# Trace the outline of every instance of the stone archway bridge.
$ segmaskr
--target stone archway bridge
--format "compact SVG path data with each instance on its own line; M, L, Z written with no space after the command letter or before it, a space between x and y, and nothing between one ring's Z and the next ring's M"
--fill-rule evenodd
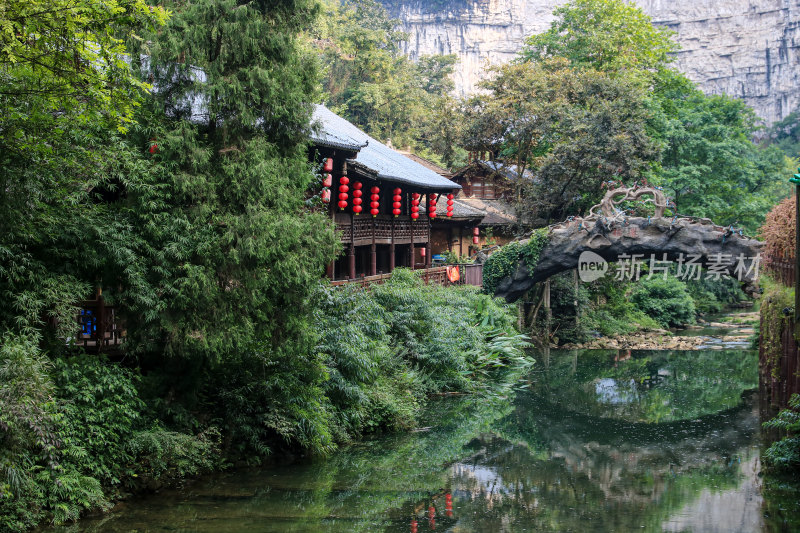
M730 228L715 225L711 220L685 217L663 217L668 201L659 189L644 187L640 188L619 188L609 191L600 203L591 209L588 216L569 220L551 227L547 244L541 251L535 268L531 271L525 260L521 258L512 274L500 280L494 293L510 302L520 298L535 284L560 272L578 268L580 258L598 257L608 262L615 262L622 258L638 257L644 262L649 262L652 254L658 260L677 261L691 257L692 261L719 272L726 271L732 276L739 277L747 289L754 289L754 282L757 278L762 243ZM654 204L655 211L652 217L628 217L619 206L628 200ZM745 265L749 270L741 270L742 258L746 259ZM612 270L605 275L616 275Z

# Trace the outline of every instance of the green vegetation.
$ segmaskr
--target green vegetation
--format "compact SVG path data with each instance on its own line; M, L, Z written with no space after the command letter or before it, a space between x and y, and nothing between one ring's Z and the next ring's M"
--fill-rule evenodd
M540 253L547 245L549 238L549 231L546 227L534 231L526 243L513 242L506 245L496 252L490 255L484 266L483 273L483 290L488 294L492 294L497 290L497 285L503 278L513 275L522 260L530 272L534 271L538 262Z
M325 0L321 23L311 32L312 44L319 52L323 68L324 103L383 143L389 141L400 149L410 148L420 155L448 167L458 166L465 162L466 153L459 145L460 122L451 77L457 59L455 55L423 56L415 64L403 54L399 43L407 37L396 29L400 22L390 18L385 8L375 0Z
M798 434L800 427L800 395L794 393L790 399L787 408L780 411L776 417L764 423L764 427L782 430L789 434L770 445L764 454L765 462L779 470L796 470L800 465L800 438Z
M516 184L517 207L525 223L560 220L567 216L583 214L599 200L608 184L646 182L662 187L672 200L675 213L712 218L717 224L741 226L754 233L773 204L790 191L782 177L787 169L787 160L778 148L753 144L758 129L756 115L739 100L726 96L706 96L686 77L668 66L677 47L667 30L656 28L639 8L622 0L573 0L555 10L555 19L548 31L531 37L515 62L496 68L496 76L483 84L488 93L471 98L467 106L467 122L463 133L465 147L492 153L532 172L532 179Z

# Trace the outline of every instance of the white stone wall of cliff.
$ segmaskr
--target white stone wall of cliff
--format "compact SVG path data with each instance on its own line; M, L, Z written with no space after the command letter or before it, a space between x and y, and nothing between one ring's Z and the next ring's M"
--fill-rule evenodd
M800 105L800 0L636 0L637 4L658 24L674 30L681 48L675 65L709 94L723 93L742 98L769 124L780 119ZM488 65L508 61L518 52L525 37L547 30L552 19L552 10L565 0L489 0L455 1L431 11L412 0L408 2L395 2L393 14L399 18L410 39L403 46L413 60L421 55L456 53L461 59L455 75L456 90L462 95L474 92Z

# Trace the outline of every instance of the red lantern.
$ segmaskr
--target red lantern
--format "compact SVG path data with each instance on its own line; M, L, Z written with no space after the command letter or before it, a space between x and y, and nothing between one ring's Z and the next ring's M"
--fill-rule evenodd
M412 193L411 208L411 216L412 220L417 220L419 217L419 205L420 193Z
M370 213L374 218L379 212L380 202L380 198L379 194L380 190L377 186L372 186L371 191Z
M412 519L410 533L418 533L418 522L414 519Z
M338 205L341 210L347 209L347 205L349 186L348 188L349 179L345 176L341 176L339 182L340 180L339 193L339 201Z
M478 227L473 228L473 244L478 245L480 241L479 234L480 236L480 231Z
M424 258L426 257L426 249L427 248L423 247L420 249L421 257Z
M362 197L361 199L363 193L362 188L362 183L357 181L353 182L353 201L352 199L353 207L353 213L357 215L361 213L363 209L361 203L362 205Z
M321 198L324 203L329 203L331 198L331 194L330 189L326 188L324 188L321 193Z
M430 218L436 218L436 213L437 195L429 195L429 212L428 214Z
M396 217L401 214L402 202L401 204L402 198L401 196L402 192L400 188L395 188L393 191L393 215Z
M158 146L155 138L151 138L150 143L148 150L149 153L152 154L156 153L158 150Z
M323 184L322 182L323 187L331 187L332 185L332 175L330 174L325 174L323 180Z
M479 227L475 227L473 230L473 235L475 236L479 236L480 234L480 232Z
M474 236L473 239L473 244L478 245L480 241L480 240L478 236Z
M447 206L446 213L447 217L452 217L453 215L454 196L451 192L447 196Z
M323 171L326 172L331 172L333 169L333 159L331 158L327 158L324 162Z
M449 492L445 496L445 508L446 516L448 517L452 517L453 515L453 507L452 496Z

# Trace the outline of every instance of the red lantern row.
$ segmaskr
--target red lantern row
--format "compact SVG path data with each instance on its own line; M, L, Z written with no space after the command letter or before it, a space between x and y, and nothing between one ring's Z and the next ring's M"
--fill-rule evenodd
M393 192L393 202L392 207L393 207L392 211L395 217L399 216L401 214L402 200L401 196L402 192L400 188L395 188Z
M420 193L412 193L411 208L411 217L413 221L419 218L419 205Z
M429 196L429 212L428 214L431 219L436 218L436 208L438 196L439 195L431 194Z
M339 181L340 182L339 191L339 200L338 205L341 210L347 209L348 203L349 179L347 176L342 176Z
M447 217L452 217L453 215L454 196L451 192L447 196L447 206L446 213Z
M480 241L479 234L480 236L480 231L478 227L473 228L473 244L478 245Z
M353 185L353 213L356 215L360 214L362 210L362 197L363 193L361 189L362 189L362 182L354 182Z
M379 213L380 202L380 198L379 194L380 190L376 185L371 188L371 193L370 214L374 217L378 215Z

